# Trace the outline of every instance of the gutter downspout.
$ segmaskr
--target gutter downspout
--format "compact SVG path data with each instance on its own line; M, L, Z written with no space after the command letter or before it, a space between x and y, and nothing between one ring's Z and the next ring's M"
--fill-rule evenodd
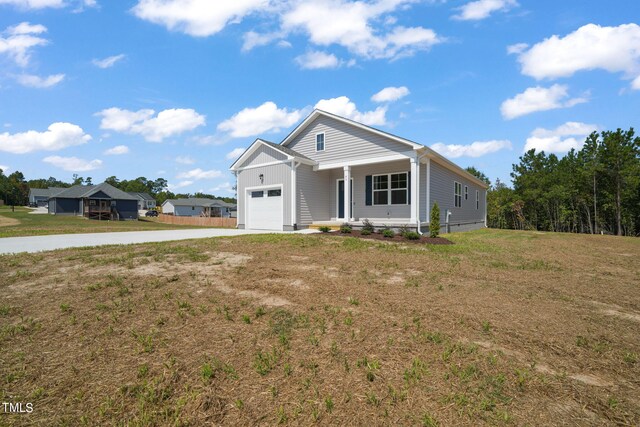
M417 212L416 216L417 224L417 231L419 235L423 235L421 230L420 209L420 197L421 199L420 190L420 163L422 159L428 155L428 153L424 153L417 156L417 170L418 174L417 181L417 204L416 208ZM429 169L426 169L426 179L429 179L428 175ZM427 210L428 212L428 205Z

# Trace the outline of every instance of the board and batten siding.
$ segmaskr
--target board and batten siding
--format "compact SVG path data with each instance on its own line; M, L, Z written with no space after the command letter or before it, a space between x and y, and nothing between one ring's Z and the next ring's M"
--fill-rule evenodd
M432 206L436 201L440 209L440 217L442 227L446 222L446 213L447 209L451 211L450 221L451 231L461 231L475 229L483 227L485 222L485 194L486 190L465 177L450 170L432 160L431 163L430 202ZM462 207L455 207L454 195L455 193L454 182L458 182L462 184ZM477 210L476 208L475 190L479 190L479 205ZM464 186L469 188L469 197L465 200Z
M252 165L256 165L278 161L282 161L287 160L287 156L285 154L263 144L255 150L239 167L244 167Z
M411 147L388 138L326 116L319 116L288 144L287 147L318 162L336 162L356 159L380 157L402 153L411 152ZM316 137L317 133L325 133L325 151L316 152Z
M312 166L301 164L297 169L296 175L297 209L297 223L303 226L307 226L316 221L327 221L332 219L336 215L332 215L330 208L330 190L332 181L332 175L331 171L313 171Z
M291 163L281 163L283 164L270 165L262 167L258 166L238 171L237 174L238 198L238 209L237 213L238 219L238 228L245 228L245 208L246 189L252 187L265 187L282 185L282 195L284 202L284 207L283 212L285 229L293 226L291 218ZM263 183L260 179L260 174L263 174Z

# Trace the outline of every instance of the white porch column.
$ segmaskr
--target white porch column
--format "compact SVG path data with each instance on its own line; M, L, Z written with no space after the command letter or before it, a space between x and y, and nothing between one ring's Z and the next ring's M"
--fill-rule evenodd
M419 170L417 158L410 158L411 172L411 197L410 210L411 214L410 221L411 224L415 224L417 221L417 206L419 206L418 193Z
M295 160L292 160L290 165L291 167L291 226L295 226L297 222L297 208L296 210L297 202L297 190L296 185L297 181L296 177L297 167L300 164L296 164Z
M344 215L345 221L353 220L352 216L351 195L351 166L344 166Z

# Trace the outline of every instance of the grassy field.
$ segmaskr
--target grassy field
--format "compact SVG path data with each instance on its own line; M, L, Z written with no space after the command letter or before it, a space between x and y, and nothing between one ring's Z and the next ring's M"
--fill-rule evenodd
M33 402L34 412L26 415L1 415L1 425L272 425L276 424L367 425L640 425L640 239L528 232L484 230L451 235L454 246L407 246L366 241L335 235L264 235L118 247L92 248L0 257L0 402Z
M166 224L161 223L149 218L142 218L137 221L96 221L74 216L57 216L45 214L28 214L33 210L23 207L16 207L14 213L9 206L0 206L0 238L5 237L81 233L130 231L159 230L173 229L200 228L204 227L196 227Z

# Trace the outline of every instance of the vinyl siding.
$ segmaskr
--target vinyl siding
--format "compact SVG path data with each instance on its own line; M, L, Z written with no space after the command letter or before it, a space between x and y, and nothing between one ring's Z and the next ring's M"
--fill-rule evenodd
M200 216L201 212L203 212L204 208L200 206L194 206L192 210L192 206L175 206L174 213L175 216Z
M431 205L437 201L441 211L440 215L442 225L446 222L445 214L447 209L451 210L450 224L463 225L463 224L480 223L484 224L485 216L485 190L464 177L449 170L432 160L431 163ZM462 183L462 207L455 207L454 196L454 181ZM475 190L479 190L479 208L476 210L475 194ZM466 185L469 189L469 196L466 201L464 197L464 188Z
M284 204L284 226L292 226L291 211L291 167L289 163L259 167L238 171L237 175L238 197L238 210L237 212L239 228L244 228L245 224L245 207L246 187L274 186L282 184ZM263 173L264 182L261 183L259 175Z
M50 206L49 211L58 215L77 215L81 213L80 201L77 199L58 198L50 200L56 202L52 205L54 206Z
M330 197L329 190L332 181L330 171L320 171L314 172L312 166L301 164L297 169L296 173L297 209L297 223L300 225L308 225L316 221L324 221L331 220L332 216L329 201Z
M175 208L173 204L169 203L164 203L161 207L164 214L174 213L175 212Z
M276 150L261 143L260 147L257 148L255 152L250 155L239 167L244 167L258 165L271 162L287 160L287 156L284 154Z
M286 146L318 162L332 162L366 158L380 157L412 151L411 147L388 138L337 120L326 116L320 116L313 121L292 141ZM315 152L315 134L325 132L325 150L321 152Z
M116 208L119 214L121 220L133 220L138 218L137 200L116 200Z

